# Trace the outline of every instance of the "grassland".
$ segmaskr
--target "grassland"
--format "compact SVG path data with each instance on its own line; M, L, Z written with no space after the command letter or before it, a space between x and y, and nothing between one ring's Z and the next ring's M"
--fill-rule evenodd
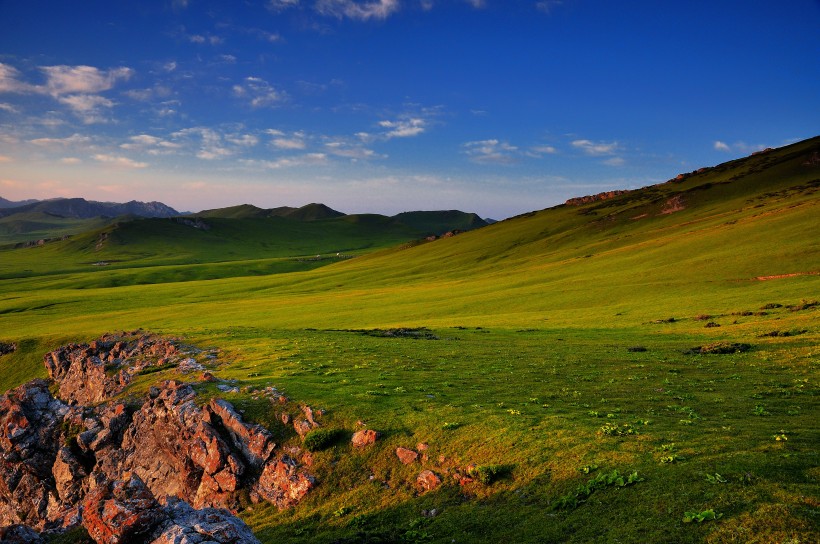
M1 253L0 340L16 341L21 349L2 358L1 389L44 374L40 356L63 342L91 339L110 330L143 328L221 350L216 376L255 386L274 385L291 397L328 410L323 424L352 434L360 420L385 434L373 448L358 453L344 440L316 455L313 469L321 483L302 505L286 512L259 505L243 514L263 542L808 542L818 539L818 396L820 265L819 167L810 162L820 143L817 139L713 168L682 180L579 206L559 206L446 239L376 251L321 268L272 274L295 249L254 257L250 253L198 250L187 239L165 255L112 269L82 267L81 263L106 258L93 242L45 246L37 260L19 251ZM471 464L504 467L495 482L458 485L452 476ZM253 418L273 426L267 405L244 394L227 395ZM436 339L372 336L362 330L425 326ZM429 468L445 478L441 489L421 495L413 484L420 469ZM427 460L408 467L398 462L393 450L428 443ZM722 343L748 344L749 350L735 353L697 353L692 348ZM605 484L614 471L638 477L631 485ZM280 428L286 444L299 444L297 436Z

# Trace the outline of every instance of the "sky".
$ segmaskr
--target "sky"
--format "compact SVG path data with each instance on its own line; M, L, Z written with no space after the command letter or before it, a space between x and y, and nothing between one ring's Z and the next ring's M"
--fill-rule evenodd
M321 202L344 213L395 213L413 210L459 209L496 219L553 206L571 197L655 184L687 172L820 134L820 3L816 0L695 0L682 2L587 0L82 0L0 0L0 196L10 200L80 197L104 201L160 201L186 212L248 203L265 208Z

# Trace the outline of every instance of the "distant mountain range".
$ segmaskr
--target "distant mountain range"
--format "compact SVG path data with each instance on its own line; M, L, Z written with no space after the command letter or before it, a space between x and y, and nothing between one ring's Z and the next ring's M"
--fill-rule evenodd
M493 221L486 221L475 214L456 210L404 212L391 217L375 214L360 214L348 215L319 203L312 203L298 208L286 206L266 209L247 204L192 213L182 213L160 202L145 202L133 201L121 203L89 201L82 198L64 198L15 202L0 198L0 243L16 243L59 238L99 228L125 218L161 219L184 216L202 219L256 220L277 218L297 222L329 221L336 219L346 219L350 223L382 224L387 229L405 232L404 238L419 237L439 236L451 231L466 231L488 225Z
M6 217L17 214L39 213L66 218L77 219L85 219L101 217L117 217L125 215L131 215L139 217L171 217L181 215L178 211L160 202L147 202L132 201L125 203L120 203L89 201L82 198L60 198L56 199L15 202L0 198L0 217Z

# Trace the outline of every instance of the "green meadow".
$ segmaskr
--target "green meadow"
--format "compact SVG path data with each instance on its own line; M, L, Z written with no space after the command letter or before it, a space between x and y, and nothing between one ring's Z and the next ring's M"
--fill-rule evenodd
M273 385L293 400L326 410L322 425L339 431L336 441L313 456L318 485L298 507L284 511L256 504L240 514L263 542L606 542L811 543L820 539L820 401L820 236L820 137L691 174L683 179L576 206L564 205L524 215L452 237L407 243L409 233L370 215L296 223L277 218L211 216L207 232L169 220L140 220L111 225L39 247L0 250L0 340L19 344L17 352L0 357L2 391L44 374L42 354L68 342L89 341L107 332L140 328L220 351L211 371L219 378L237 380L240 387ZM223 395L253 419L276 429L285 445L301 445L298 435L272 420L273 407L245 393ZM370 449L355 452L348 439L362 424L383 434ZM393 453L397 447L415 448L426 443L424 460L405 467ZM414 482L425 467L442 477L442 487L422 494ZM153 381L175 377L173 369L149 375ZM457 476L473 475L473 481L460 486ZM331 237L322 222L334 221Z

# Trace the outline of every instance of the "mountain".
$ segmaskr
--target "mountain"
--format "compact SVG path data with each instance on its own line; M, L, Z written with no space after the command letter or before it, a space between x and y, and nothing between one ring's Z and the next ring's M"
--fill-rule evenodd
M89 201L82 198L61 198L34 202L19 207L0 209L0 217L7 217L14 214L29 213L41 213L60 217L78 219L86 219L98 217L116 217L126 215L132 215L140 217L172 217L180 214L176 210L160 202L147 202L132 201L125 203L120 203Z
M0 197L0 209L13 208L23 206L37 202L38 201L34 199L30 199L22 201L11 201L4 198Z
M459 230L463 231L472 230L490 224L474 213L468 213L456 210L448 210L446 211L425 211L403 212L392 217L398 221L428 235L438 235L450 231Z
M218 209L205 210L192 215L203 218L232 218L237 219L275 217L280 217L300 221L318 221L343 217L354 217L358 215L377 216L392 220L413 229L419 238L434 235L440 235L453 230L465 231L485 226L489 224L474 213L469 213L456 210L436 211L420 211L404 212L391 217L377 214L354 214L348 216L323 204L312 203L301 207L295 208L286 206L269 209L264 209L248 204Z

